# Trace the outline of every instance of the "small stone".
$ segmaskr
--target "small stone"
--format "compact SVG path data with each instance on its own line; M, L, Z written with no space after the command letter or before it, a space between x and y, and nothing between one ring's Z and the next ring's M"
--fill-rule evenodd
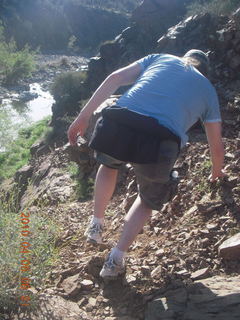
M81 307L87 303L87 299L88 298L84 297L78 302L78 306Z
M82 283L80 283L83 289L88 290L92 289L93 285L93 282L90 280L86 279L82 281L80 282Z
M203 247L205 248L209 246L210 244L210 239L208 238L204 238L201 242Z
M229 159L234 159L235 158L234 154L228 152L228 153L225 154L225 157Z
M158 250L157 250L155 254L156 254L157 257L159 257L163 255L164 253L164 249L160 249Z
M63 281L61 285L62 289L63 288L67 295L68 295L72 297L76 295L80 290L81 286L78 281L79 277L79 274L76 274L76 275L69 277L64 280Z
M209 272L209 268L205 268L203 269L197 270L197 271L191 274L191 279L194 280L198 280L203 279L207 277Z
M206 226L208 230L212 230L218 228L218 225L216 224L207 224Z
M102 267L104 263L104 258L105 257L96 255L96 256L91 257L91 258L88 262L86 266L86 270L88 274L93 275L91 276L95 277L99 276L99 272L100 272Z
M161 274L162 268L163 267L159 266L157 267L151 272L151 276L152 278L156 278L160 276Z
M181 276L182 275L188 275L189 274L187 270L185 269L179 271L178 271L175 273Z
M143 275L149 275L150 273L150 267L148 266L143 266L145 265L141 266L141 271Z
M94 298L90 297L88 301L89 305L90 305L94 307L96 306L97 300Z
M201 213L206 214L213 212L213 211L221 209L223 206L224 205L222 201L202 201L202 202L197 204L198 208Z
M126 279L127 281L127 283L132 283L136 281L136 277L132 275L127 275Z
M91 312L93 310L93 306L89 304L87 305L86 305L85 309L87 312Z
M199 208L196 206L194 206L190 208L186 213L186 215L191 215Z
M154 227L154 232L155 234L159 234L161 230L162 229L158 227Z

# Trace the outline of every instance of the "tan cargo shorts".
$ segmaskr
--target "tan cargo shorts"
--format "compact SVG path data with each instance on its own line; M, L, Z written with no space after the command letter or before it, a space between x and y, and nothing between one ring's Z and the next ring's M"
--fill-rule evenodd
M171 177L171 173L175 162L177 158L179 153L179 149L178 144L174 141L166 140L162 141L159 147L159 155L157 163L141 164L131 163L134 169L135 174L137 179L138 189L139 194L142 200L151 208L155 210L160 210L164 204L172 199L177 192L177 188L178 180ZM113 169L119 169L121 165L125 164L125 162L118 160L107 155L107 154L96 152L95 155L97 162Z

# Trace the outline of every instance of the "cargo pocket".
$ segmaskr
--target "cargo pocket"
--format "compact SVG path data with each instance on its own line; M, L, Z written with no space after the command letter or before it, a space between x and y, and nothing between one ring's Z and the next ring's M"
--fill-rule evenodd
M168 202L172 200L178 192L178 185L180 180L179 178L175 178L171 177L168 183L167 190L168 188L168 200L165 202Z
M159 203L160 205L164 205L166 203L170 201L174 198L178 191L179 178L175 178L171 177L169 181L164 184L163 183L161 197Z

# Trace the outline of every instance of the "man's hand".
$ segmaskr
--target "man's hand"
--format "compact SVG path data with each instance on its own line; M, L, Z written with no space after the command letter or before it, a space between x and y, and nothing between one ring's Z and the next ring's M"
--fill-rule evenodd
M100 105L108 98L121 86L131 84L136 81L141 72L141 66L136 61L128 66L120 69L110 74L96 90L79 115L76 119L71 125L68 130L68 138L71 145L75 145L77 141L77 135L83 136L88 126L90 117L97 108Z
M209 175L209 179L212 183L220 178L225 176L225 174L223 170L224 160L224 149L222 140L221 129L221 122L207 122L206 124L205 122L205 127L209 144L211 157L212 167L212 171L210 177Z
M70 126L68 130L68 138L71 145L73 146L77 143L77 139L78 135L83 136L89 124L89 121L90 117L80 113L80 114L74 121Z

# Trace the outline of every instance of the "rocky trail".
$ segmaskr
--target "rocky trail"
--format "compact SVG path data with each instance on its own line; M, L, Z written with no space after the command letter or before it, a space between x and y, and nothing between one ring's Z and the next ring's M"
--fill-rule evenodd
M190 142L182 153L175 166L180 175L179 192L170 203L166 204L160 212L154 211L152 217L130 249L127 259L127 271L126 276L110 283L104 283L98 275L107 252L118 238L122 226L125 213L136 195L136 186L131 167L127 166L121 173L118 187L107 211L104 236L104 244L96 247L85 242L84 232L92 212L92 201L74 202L64 200L60 203L46 207L30 206L31 215L43 211L64 226L62 232L54 245L60 249L60 259L48 275L44 289L35 288L34 293L38 295L41 303L37 313L27 317L25 313L13 319L94 319L98 320L179 319L239 319L240 303L240 246L239 242L240 202L239 152L240 142L237 131L225 124L224 131L229 132L224 139L226 150L226 165L227 177L213 185L207 180L210 172L209 152L204 132L199 126L192 131ZM49 198L57 194L59 198L67 193L61 191L63 185L56 182L55 186L44 182L44 178L54 180L50 172L68 160L67 147L62 147L44 157L44 164L49 163L47 176L41 178L41 184L47 186ZM72 187L70 182L62 177L64 184L63 189ZM234 235L235 239L231 245L223 243ZM237 121L232 116L231 121ZM44 192L44 187L38 197ZM231 112L228 116L229 122Z

